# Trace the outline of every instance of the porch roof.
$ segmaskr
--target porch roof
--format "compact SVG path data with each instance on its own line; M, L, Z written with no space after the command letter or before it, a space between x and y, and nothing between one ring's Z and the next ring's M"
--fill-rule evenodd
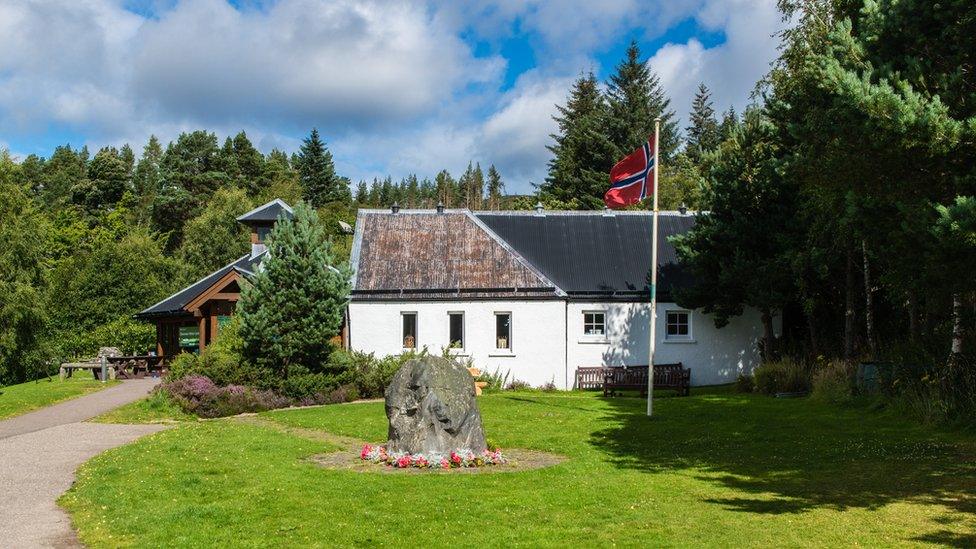
M142 311L134 315L135 318L147 320L155 318L188 314L185 306L230 272L235 270L248 277L261 261L266 252L253 257L249 254L242 257L193 283L187 287Z

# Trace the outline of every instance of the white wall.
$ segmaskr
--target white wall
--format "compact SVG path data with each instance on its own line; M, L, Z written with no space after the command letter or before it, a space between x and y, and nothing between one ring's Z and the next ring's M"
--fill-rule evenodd
M682 362L691 372L692 386L709 385L733 382L740 373L748 373L760 362L757 342L762 338L761 317L759 311L748 309L742 316L733 318L728 325L720 329L716 328L712 317L695 310L690 313L691 341L667 341L665 321L667 310L685 310L672 303L657 303L656 348L655 364ZM574 371L578 366L621 365L644 365L648 363L649 341L649 304L592 302L588 303L570 302L568 308L569 370ZM602 338L583 335L583 311L604 311L607 325L607 336ZM773 324L779 332L779 318Z
M573 388L576 367L584 366L648 364L649 304L531 300L527 301L399 302L354 302L349 305L351 349L383 355L403 353L401 312L417 312L418 349L425 347L433 354L439 354L449 341L448 312L465 312L465 347L459 354L472 357L475 366L487 372L510 372L510 377L538 386L551 381L561 388ZM750 372L759 362L757 342L763 337L759 311L752 310L732 319L726 327L717 330L711 317L696 311L690 312L692 341L672 342L665 338L666 311L681 309L672 303L658 303L656 364L681 362L691 370L692 385L709 385L732 382L741 373ZM512 312L512 352L495 350L495 312ZM606 338L583 336L583 311L605 311L607 327ZM778 334L781 320L777 317L775 324Z
M401 312L417 312L417 349L427 346L429 353L438 354L449 344L448 312L464 311L465 348L458 354L472 357L475 366L486 372L510 372L510 377L539 386L551 381L561 388L572 388L575 370L567 372L565 357L565 301L531 301L397 302L354 302L349 305L350 347L355 350L375 353L379 356L402 353L402 335ZM512 350L508 351L495 349L495 312L512 312Z

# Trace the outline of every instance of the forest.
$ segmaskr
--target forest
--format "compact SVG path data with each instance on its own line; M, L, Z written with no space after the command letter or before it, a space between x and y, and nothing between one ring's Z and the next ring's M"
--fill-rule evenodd
M681 304L711 312L719 325L751 306L762 311L767 334L762 352L767 359L812 364L834 360L893 364L891 374L906 392L921 394L946 417L976 413L976 370L972 358L976 334L976 7L966 1L780 0L785 22L779 53L742 113L714 106L709 89L702 83L683 129L658 76L651 71L635 41L604 82L585 72L575 81L556 117L547 177L529 195L509 196L497 168L474 162L455 177L446 170L424 177L353 182L338 174L324 139L313 129L298 151L260 153L243 132L223 139L205 130L184 133L165 146L153 136L137 154L130 144L96 151L60 145L49 157L0 158L0 385L46 375L55 360L88 354L106 344L132 351L150 346L153 328L130 319L132 314L247 252L247 239L234 217L273 198L312 204L340 252L348 251L336 221L354 222L356 208L399 205L408 208L528 209L538 201L550 209L601 209L611 166L653 134L654 118L661 117L661 206L669 210L683 205L699 213L695 230L673 242L698 283L678 294ZM783 318L783 335L772 336L774 317Z

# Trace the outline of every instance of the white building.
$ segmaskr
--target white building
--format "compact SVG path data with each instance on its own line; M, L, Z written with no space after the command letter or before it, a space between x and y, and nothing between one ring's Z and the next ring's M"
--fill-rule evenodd
M648 361L650 240L651 219L648 212L473 212L465 210L359 210L351 260L355 272L348 314L348 341L351 349L385 355L426 348L435 355L454 344L452 352L471 358L482 371L498 371L537 386L550 382L561 388L573 388L577 366L646 365ZM674 304L670 291L689 280L679 267L668 237L688 230L695 224L693 215L664 211L660 218L657 344L655 364L680 362L691 371L691 385L710 385L730 382L759 363L758 343L763 335L759 312L752 309L719 330L709 316Z

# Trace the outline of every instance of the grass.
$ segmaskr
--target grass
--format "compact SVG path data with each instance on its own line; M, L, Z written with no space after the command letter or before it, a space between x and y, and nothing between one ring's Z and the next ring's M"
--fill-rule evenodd
M165 393L154 391L148 397L130 403L105 413L91 420L98 423L123 424L136 424L169 423L177 421L184 421L196 419L196 417L186 413L168 398Z
M962 546L976 545L976 442L968 435L927 430L889 415L827 405L804 399L782 400L718 390L683 398L661 398L652 421L643 416L644 401L633 398L604 399L592 394L500 393L479 398L488 436L504 447L536 449L565 455L568 460L551 468L513 473L465 475L377 474L322 469L306 458L329 449L328 443L307 433L321 431L373 441L384 440L387 426L381 402L262 413L271 426L231 419L186 423L93 458L79 470L76 485L59 501L71 514L82 541L94 547L137 546L274 546L279 547L393 545L661 546L883 546L928 543Z
M57 378L46 378L39 380L0 388L0 419L4 419L18 415L62 401L100 390L115 383L111 381L104 384L94 379L89 375L85 376L80 374L62 381Z

